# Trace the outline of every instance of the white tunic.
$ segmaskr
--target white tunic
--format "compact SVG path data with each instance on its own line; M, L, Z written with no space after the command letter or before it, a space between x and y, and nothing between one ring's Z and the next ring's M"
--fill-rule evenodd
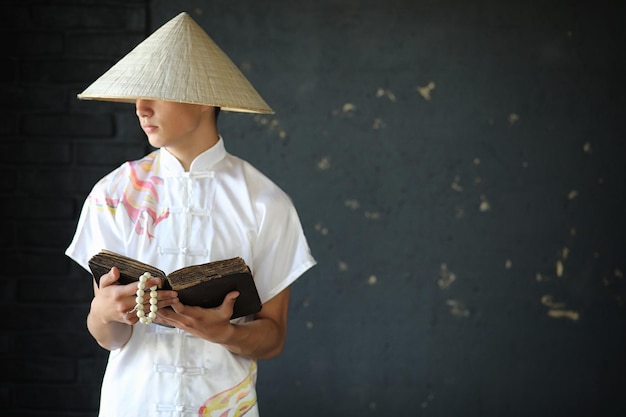
M240 256L251 268L263 304L288 286L316 262L311 255L296 211L288 196L266 177L248 163L228 153L221 138L218 144L197 157L186 173L174 156L164 149L158 150L137 161L127 162L98 182L85 202L74 239L65 253L88 271L88 259L103 248L127 255L153 265L168 273L184 266ZM221 345L208 342L183 331L162 326L136 324L128 344L110 353L102 387L100 417L149 416L258 416L256 398L256 361L232 354Z

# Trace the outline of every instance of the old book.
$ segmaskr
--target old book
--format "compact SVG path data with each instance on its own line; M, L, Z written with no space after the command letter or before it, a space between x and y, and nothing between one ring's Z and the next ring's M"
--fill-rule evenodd
M148 271L152 276L163 278L163 284L160 289L171 289L177 291L180 301L186 305L213 308L221 305L225 296L232 291L237 291L241 293L235 301L232 319L256 313L261 310L262 306L251 272L244 260L238 257L185 267L167 274L155 267L123 255L107 250L103 250L89 259L89 266L98 286L101 276L109 272L113 266L117 267L120 273L119 284L127 284L138 281L141 275Z

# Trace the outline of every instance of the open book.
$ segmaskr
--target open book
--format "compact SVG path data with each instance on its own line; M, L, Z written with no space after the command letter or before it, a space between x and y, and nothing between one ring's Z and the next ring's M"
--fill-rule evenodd
M103 250L89 259L89 266L98 286L101 276L109 272L113 266L117 267L120 273L119 284L127 284L138 281L143 273L148 272L154 277L159 277L163 279L163 284L159 289L171 289L177 291L179 299L183 305L197 306L208 308L218 307L229 292L236 291L240 293L234 305L233 319L255 313L261 310L262 305L250 270L242 258L234 258L185 267L167 274L153 266L108 250Z

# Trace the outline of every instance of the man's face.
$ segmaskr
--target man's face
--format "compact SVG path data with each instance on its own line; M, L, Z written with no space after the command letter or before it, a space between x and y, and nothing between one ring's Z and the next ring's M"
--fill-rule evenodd
M191 146L194 135L203 118L207 116L206 113L212 107L192 104L152 100L138 99L136 102L136 113L142 128L146 134L151 145L158 148L165 147L178 147Z

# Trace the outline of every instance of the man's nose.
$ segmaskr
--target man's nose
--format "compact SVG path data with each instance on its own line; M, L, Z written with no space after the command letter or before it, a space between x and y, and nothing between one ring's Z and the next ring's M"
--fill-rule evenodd
M136 113L138 117L147 117L151 116L153 112L152 105L152 100L142 99L137 99L136 102Z

